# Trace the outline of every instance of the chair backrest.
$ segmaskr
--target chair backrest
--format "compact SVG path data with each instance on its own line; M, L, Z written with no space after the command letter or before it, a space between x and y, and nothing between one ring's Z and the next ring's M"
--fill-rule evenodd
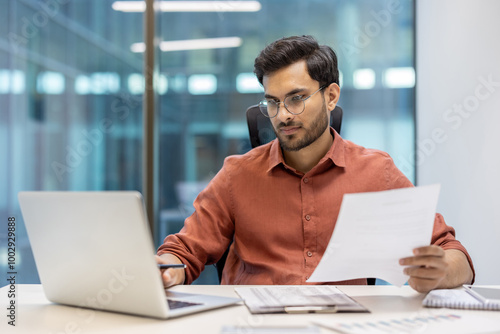
M269 119L260 112L258 105L253 105L248 108L246 112L247 123L249 131L250 139L252 148L256 147L269 142L276 138L272 125ZM340 134L343 112L342 108L337 105L331 113L330 120L330 125Z

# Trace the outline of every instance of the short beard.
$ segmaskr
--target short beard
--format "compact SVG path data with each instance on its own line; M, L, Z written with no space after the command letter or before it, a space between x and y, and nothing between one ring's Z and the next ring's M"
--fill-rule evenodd
M274 130L277 137L280 143L282 150L287 151L298 151L310 145L318 139L325 131L329 126L329 121L327 113L326 105L323 101L323 105L321 113L316 117L311 125L310 131L306 132L303 138L299 138L297 142L293 143L294 135L289 136L281 136L276 129ZM297 124L291 122L289 123L280 123L277 128L284 126L292 126ZM287 137L290 139L285 139Z

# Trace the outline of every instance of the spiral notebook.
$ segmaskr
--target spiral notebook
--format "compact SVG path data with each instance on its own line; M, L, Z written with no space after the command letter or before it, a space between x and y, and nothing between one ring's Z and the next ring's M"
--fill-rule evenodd
M440 308L442 307L458 309L485 310L491 310L500 311L500 288L472 288L472 286L466 285L458 289L439 289L429 292L423 301L423 306L428 307L435 307Z

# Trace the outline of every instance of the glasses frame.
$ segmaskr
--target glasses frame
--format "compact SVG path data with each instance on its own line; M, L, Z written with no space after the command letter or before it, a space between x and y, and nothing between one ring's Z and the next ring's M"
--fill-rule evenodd
M283 105L288 112L293 115L299 115L304 112L305 108L305 101L307 100L320 91L327 87L327 85L324 85L310 95L304 98L298 99L303 102L303 107L301 112L295 113L289 110L286 103L285 103L288 98L298 96L296 95L290 95L285 97L283 101L276 102L271 100L271 101L277 105L276 114L272 115L271 117L267 111L267 104L270 102L266 99L264 99L259 102L259 109L264 116L268 118L272 118L276 117L279 113L279 109L281 104L283 104ZM266 111L262 110L265 109Z

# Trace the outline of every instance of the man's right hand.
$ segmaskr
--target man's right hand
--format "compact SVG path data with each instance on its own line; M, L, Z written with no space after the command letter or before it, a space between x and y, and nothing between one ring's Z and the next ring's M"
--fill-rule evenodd
M185 272L184 268L171 268L167 269L160 269L162 281L165 288L184 283L185 279ZM156 256L156 260L158 264L182 264L179 258L172 254L165 253L160 256Z

